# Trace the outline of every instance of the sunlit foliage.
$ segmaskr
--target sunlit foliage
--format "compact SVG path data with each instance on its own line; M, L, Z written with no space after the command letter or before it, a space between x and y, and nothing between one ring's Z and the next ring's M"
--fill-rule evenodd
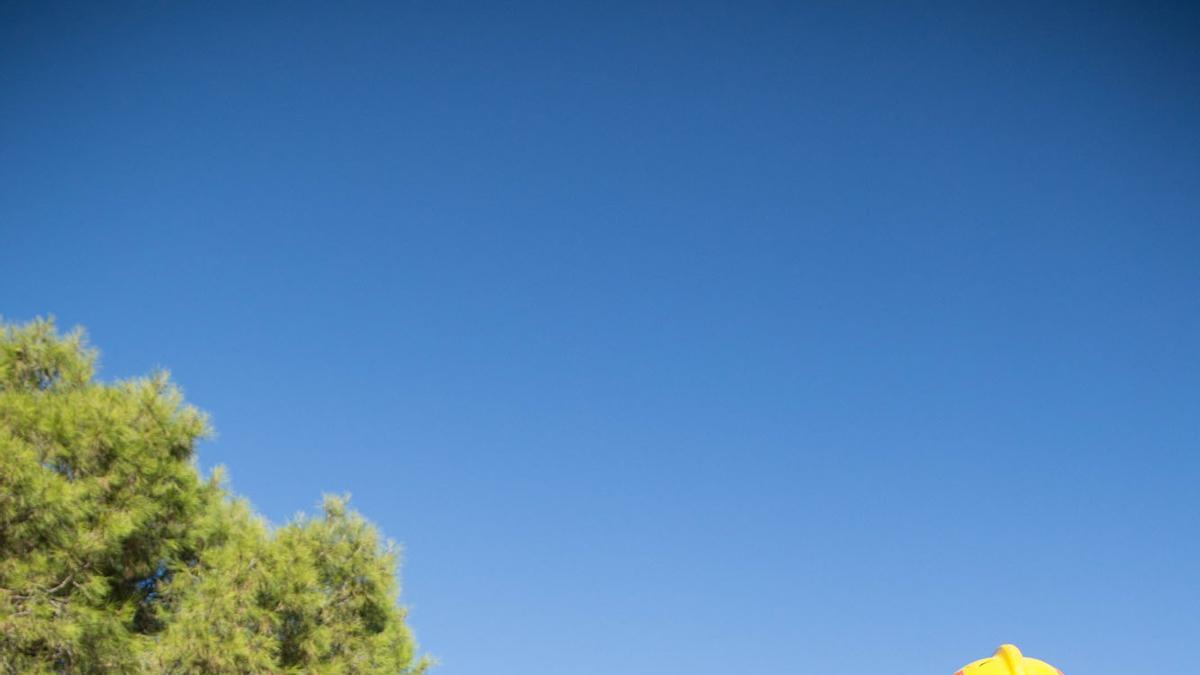
M205 416L186 404L165 373L126 382L106 383L95 380L95 354L79 331L60 336L51 320L0 326L0 673L417 673L425 670L397 603L396 550L340 498L326 497L322 514L272 529L223 487L219 471L204 479L194 466L195 445L209 429Z

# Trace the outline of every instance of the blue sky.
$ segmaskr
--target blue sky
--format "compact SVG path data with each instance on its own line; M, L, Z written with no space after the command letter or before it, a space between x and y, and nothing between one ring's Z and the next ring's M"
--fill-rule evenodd
M416 633L444 675L666 673L946 673L1010 640L1072 674L1189 673L1200 628L1200 447L1200 14L1182 5L1143 3L827 3L296 3L5 3L0 10L0 310L10 320L49 314L89 329L110 379L167 367L219 431L201 450L201 465L227 464L234 488L277 523L339 491L406 548L403 597Z

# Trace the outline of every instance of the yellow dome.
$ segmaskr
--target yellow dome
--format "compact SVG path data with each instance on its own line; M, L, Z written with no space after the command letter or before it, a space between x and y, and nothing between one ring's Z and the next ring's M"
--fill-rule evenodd
M954 675L1062 675L1061 671L1040 660L1024 657L1016 646L1005 644L998 648L992 657L976 661L957 671Z

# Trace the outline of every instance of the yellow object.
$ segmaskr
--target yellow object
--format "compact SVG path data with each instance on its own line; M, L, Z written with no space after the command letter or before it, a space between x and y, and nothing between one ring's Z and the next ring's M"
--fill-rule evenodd
M1005 644L998 648L992 657L976 661L957 671L954 675L1062 675L1061 671L1040 660L1024 657L1014 645Z

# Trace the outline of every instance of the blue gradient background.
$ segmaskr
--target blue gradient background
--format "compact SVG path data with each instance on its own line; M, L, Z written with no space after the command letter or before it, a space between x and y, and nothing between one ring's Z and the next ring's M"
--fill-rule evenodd
M508 3L3 3L0 7L0 312L14 321L52 312L65 325L84 324L103 351L104 377L127 377L166 365L219 431L201 450L201 465L227 464L234 487L277 523L316 504L321 492L352 492L355 505L406 547L403 598L418 636L445 675L816 673L946 674L1007 640L1075 675L1195 672L1200 620L1200 221L1200 13L1187 6L1144 3Z

